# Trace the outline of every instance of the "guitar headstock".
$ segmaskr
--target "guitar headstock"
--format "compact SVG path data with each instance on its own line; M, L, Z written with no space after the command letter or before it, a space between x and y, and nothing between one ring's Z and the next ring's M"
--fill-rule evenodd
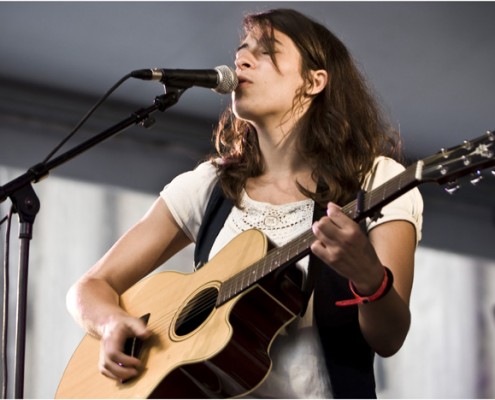
M436 182L440 184L451 183L455 182L457 178L465 176L471 173L473 175L471 180L473 184L478 182L481 178L481 170L495 166L495 131L489 131L484 135L470 141L466 141L462 144L448 149L443 149L434 155L419 161L422 165L421 177L419 177L419 181L426 182ZM451 187L455 190L455 184Z

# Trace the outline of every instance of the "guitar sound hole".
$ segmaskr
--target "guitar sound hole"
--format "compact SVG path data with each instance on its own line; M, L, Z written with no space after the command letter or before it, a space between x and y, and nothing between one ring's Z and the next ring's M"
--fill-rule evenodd
M178 336L183 336L189 334L200 326L209 316L215 307L218 294L218 290L215 288L207 288L198 293L183 309L180 314L175 325L175 331Z

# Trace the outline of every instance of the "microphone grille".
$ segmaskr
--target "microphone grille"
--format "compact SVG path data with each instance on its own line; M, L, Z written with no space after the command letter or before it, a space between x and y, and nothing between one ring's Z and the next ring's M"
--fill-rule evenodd
M217 87L213 89L216 92L222 94L226 94L231 92L235 90L238 85L238 78L234 70L226 65L222 65L215 68L219 75L219 82Z

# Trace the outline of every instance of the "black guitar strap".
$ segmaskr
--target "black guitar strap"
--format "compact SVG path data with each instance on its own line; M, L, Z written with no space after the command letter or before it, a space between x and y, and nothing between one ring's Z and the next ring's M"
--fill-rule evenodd
M207 263L210 251L232 208L234 203L223 195L223 191L217 182L213 190L207 205L202 223L199 230L194 253L194 261L195 269L198 269Z

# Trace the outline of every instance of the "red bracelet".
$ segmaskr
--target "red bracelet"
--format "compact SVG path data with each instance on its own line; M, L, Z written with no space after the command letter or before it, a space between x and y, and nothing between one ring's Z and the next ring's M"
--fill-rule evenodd
M335 305L340 306L347 306L359 304L364 304L372 302L377 300L385 296L389 292L393 285L393 274L388 268L384 266L384 276L381 284L377 291L371 295L367 296L362 296L358 294L352 282L353 281L349 281L349 286L351 291L354 296L354 299L343 300L335 302Z

